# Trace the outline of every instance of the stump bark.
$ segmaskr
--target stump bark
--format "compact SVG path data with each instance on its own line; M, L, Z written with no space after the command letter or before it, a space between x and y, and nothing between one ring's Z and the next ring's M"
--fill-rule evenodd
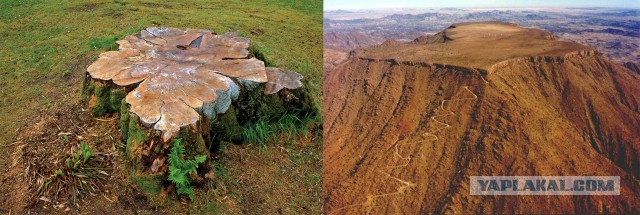
M97 116L119 113L122 136L126 154L133 177L164 178L168 170L168 154L174 140L179 138L186 151L184 158L189 159L204 155L210 160L212 149L217 150L220 141L242 143L242 126L266 114L277 115L292 109L315 112L312 102L305 89L293 90L302 87L302 75L291 71L265 67L263 61L249 56L249 40L230 33L219 35L207 30L181 30L173 28L148 28L135 35L130 35L117 42L120 50L102 53L99 59L88 67L81 98L90 112ZM190 176L194 182L204 181L203 175L212 169L209 161L198 167L199 174Z

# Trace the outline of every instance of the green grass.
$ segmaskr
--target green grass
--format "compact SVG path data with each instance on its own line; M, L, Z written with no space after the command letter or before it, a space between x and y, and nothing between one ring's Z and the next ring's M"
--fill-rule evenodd
M272 137L275 133L275 129L269 125L268 119L262 118L255 123L255 124L244 127L242 132L243 140L247 143L255 143L259 144L260 151L266 153L268 156L268 151L266 147L266 141Z
M305 76L303 82L314 97L317 109L321 111L322 51L322 1L318 0L219 0L215 1L205 0L166 1L152 0L89 0L85 1L67 0L0 0L0 85L0 157L8 157L8 150L2 147L12 142L18 128L26 124L35 124L39 117L57 110L63 105L76 103L80 98L80 89L86 68L102 52L116 48L114 42L124 36L152 26L169 26L185 29L189 28L210 29L222 34L235 27L238 33L252 40L252 53L261 55L269 65L299 72ZM262 124L260 128L254 126L254 140L263 142L284 135L280 140L296 141L301 135L288 135L300 132L298 127L277 126L277 119L268 119L269 129ZM216 175L231 186L238 186L240 176L232 174L238 171L235 166L221 166L216 167ZM216 213L227 209L214 202L222 200L210 199L213 203L193 204L203 206L192 211L195 213ZM136 178L134 182L141 185L145 192L158 193L155 179ZM229 190L228 197L232 199L255 191L249 189L245 191ZM320 203L303 202L298 204L309 206L314 214L320 213ZM306 166L308 172L321 173L321 167ZM305 186L306 181L315 181L306 173L303 180L295 182ZM317 148L308 152L321 157L321 149ZM298 194L301 190L293 189L277 191ZM306 155L298 153L294 159L302 159ZM10 161L0 158L0 166ZM144 135L138 137L134 135L135 140L148 138ZM310 149L306 148L299 149L291 148L292 152ZM287 204L273 207L295 207ZM177 202L174 210L179 210L180 206ZM209 202L207 198L198 201ZM321 189L320 184L313 189ZM168 208L173 206L163 205Z
M106 51L117 50L118 46L115 42L117 41L117 37L105 37L103 38L99 38L91 39L88 43L89 47L93 49L105 50Z
M69 102L73 102L79 92L81 79L86 68L102 51L115 49L114 41L128 34L149 26L171 26L184 29L189 28L211 29L222 34L235 27L239 33L250 38L254 46L258 47L271 66L276 66L302 73L305 77L304 82L315 97L316 103L321 104L322 52L322 1L312 0L303 1L289 0L245 1L241 0L219 1L193 0L169 2L159 1L123 1L22 0L14 1L2 0L0 4L0 38L0 60L3 69L0 74L0 121L7 122L0 125L2 143L7 144L15 134L15 130L26 122L24 120L38 111L51 109L50 105L60 103L59 99L65 99ZM66 73L73 78L62 78L61 73Z
M115 36L110 36L104 37L94 38L88 41L88 45L90 49L98 50L107 51L117 50L119 46L116 42L118 40L122 40L127 35L134 34L140 31L140 29L142 29L146 27L142 25L139 26L135 27L123 32Z
M297 135L304 135L305 137L309 134L308 123L321 123L319 118L310 113L303 114L297 110L292 110L281 115L271 116L263 116L256 121L242 127L242 133L243 139L245 143L253 143L259 145L259 151L266 154L268 157L268 149L266 143L267 141L272 140L277 137L284 136L286 141L295 144Z

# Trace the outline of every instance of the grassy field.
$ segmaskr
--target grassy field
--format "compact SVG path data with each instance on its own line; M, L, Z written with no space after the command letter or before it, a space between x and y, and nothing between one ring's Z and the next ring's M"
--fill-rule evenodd
M296 71L305 75L304 84L314 96L317 106L321 107L322 55L322 0L211 1L193 0L171 2L122 0L90 1L0 0L0 116L0 167L7 167L12 149L10 145L21 128L36 123L38 118L47 115L79 101L81 84L86 68L101 52L118 48L114 42L125 35L137 32L143 28L155 26L168 26L180 28L210 29L220 33L235 30L241 35L250 38L254 47L261 51L269 65ZM300 138L296 141L288 141L289 137L284 134L260 144L234 145L227 146L225 154L219 159L220 170L227 176L217 184L211 194L202 198L231 198L234 202L225 206L210 203L201 199L187 209L191 211L219 211L253 213L248 207L264 212L307 213L319 213L321 202L321 139L310 137ZM248 174L266 177L259 190L242 186L257 179L238 180ZM264 198L270 198L270 194L286 193L275 197L280 200L264 200L262 205L249 206L257 201L248 200L250 192L258 192ZM292 175L280 180L281 174ZM269 156L263 153L264 149L270 152ZM224 186L224 192L215 190ZM278 145L283 139L286 144Z

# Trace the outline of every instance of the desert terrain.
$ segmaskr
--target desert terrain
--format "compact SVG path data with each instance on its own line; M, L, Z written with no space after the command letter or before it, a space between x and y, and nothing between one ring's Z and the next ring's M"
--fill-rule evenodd
M640 75L610 59L596 48L558 39L552 32L528 28L512 23L495 22L451 23L434 34L407 41L388 40L378 45L356 49L341 63L336 63L324 77L324 211L328 214L393 214L552 213L638 213L640 206L639 154L640 148ZM620 196L472 196L469 192L469 177L480 175L588 175L621 176L621 192Z

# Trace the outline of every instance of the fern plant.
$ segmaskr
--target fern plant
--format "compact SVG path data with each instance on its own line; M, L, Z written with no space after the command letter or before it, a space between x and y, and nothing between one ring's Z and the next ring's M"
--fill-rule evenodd
M168 180L176 185L176 190L178 195L183 194L187 194L192 201L195 195L193 190L190 185L189 174L196 173L197 167L198 169L198 164L203 163L206 159L206 155L196 156L194 160L184 160L180 158L184 156L185 151L184 147L180 144L182 139L175 139L173 142L173 146L170 151L169 158L169 173Z

